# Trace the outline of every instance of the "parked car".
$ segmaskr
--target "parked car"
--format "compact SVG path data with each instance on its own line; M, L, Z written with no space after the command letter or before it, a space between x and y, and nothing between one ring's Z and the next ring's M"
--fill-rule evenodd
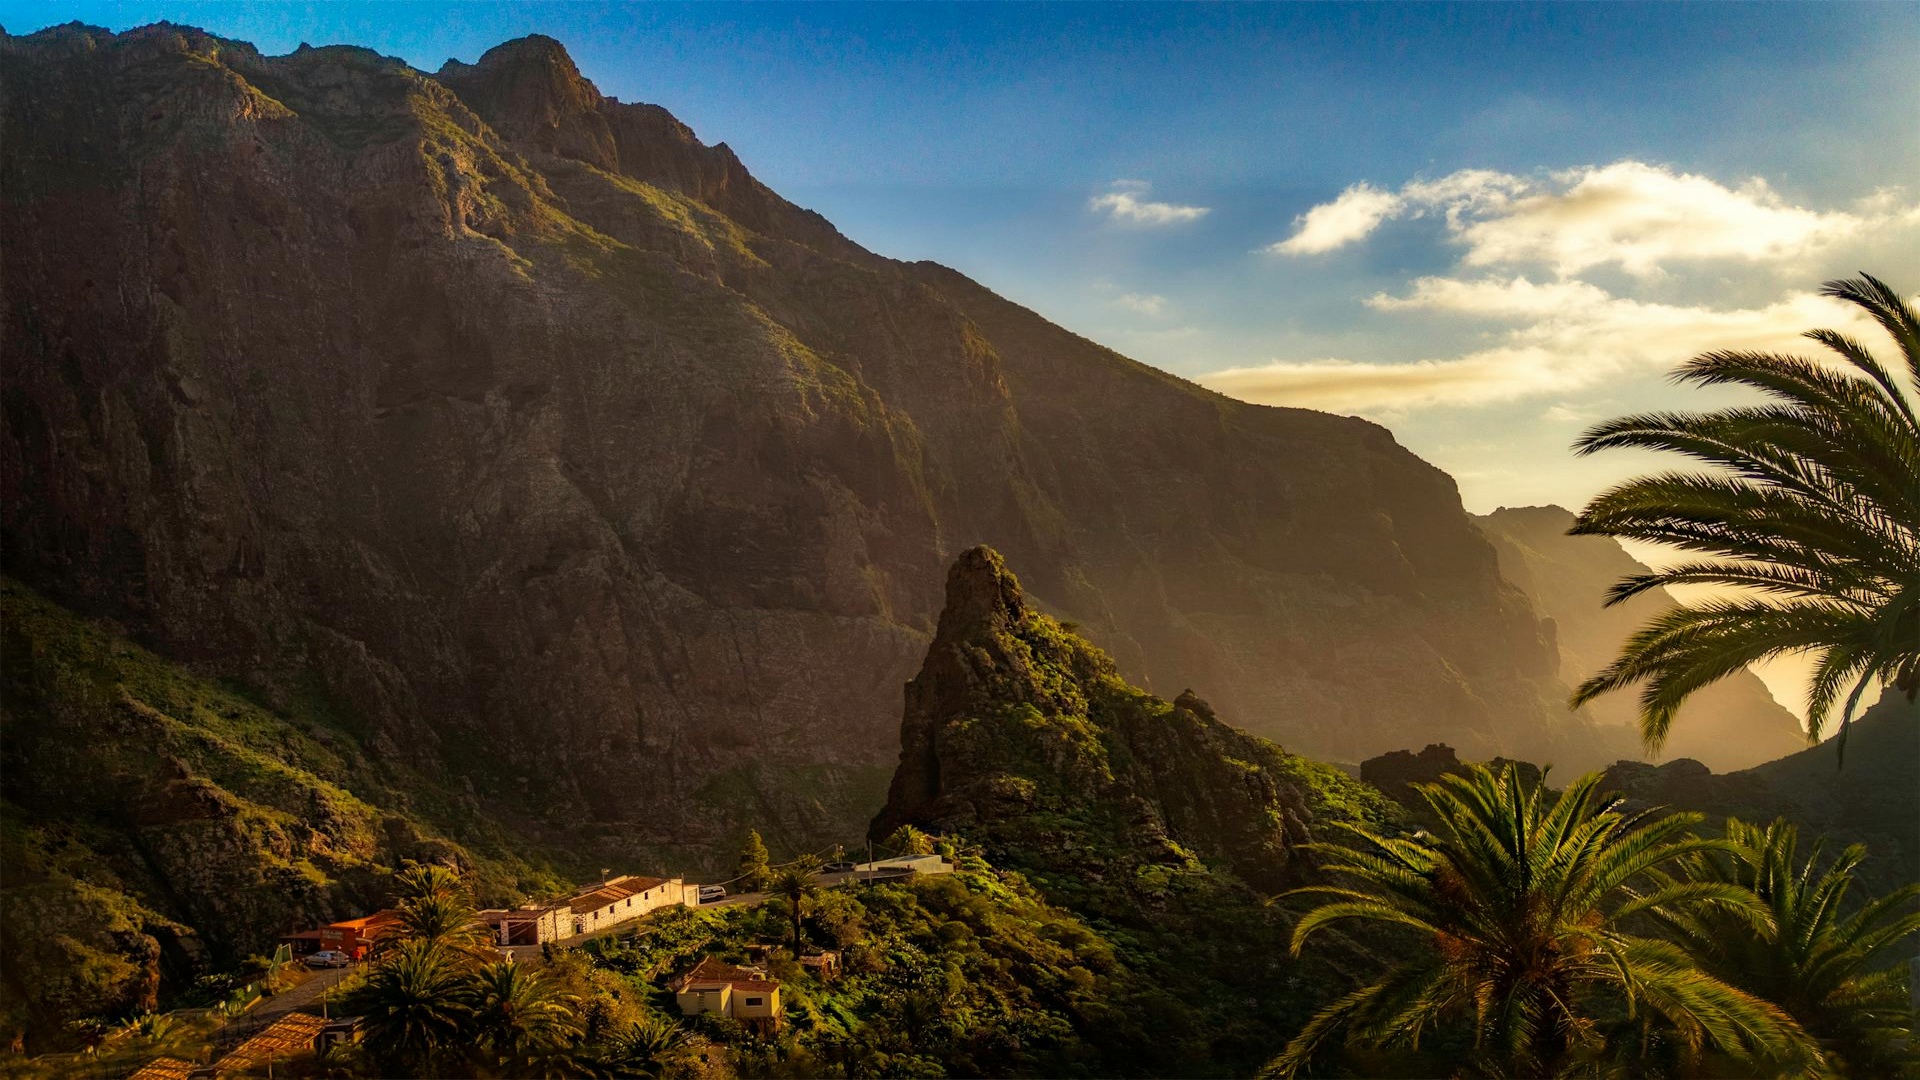
M314 968L341 968L348 967L351 962L350 958L343 952L332 950L323 950L314 953L304 959L307 966Z
M698 894L698 901L703 904L717 901L723 899L727 896L727 891L723 886L715 885L704 885L699 887Z
M856 865L849 861L833 861L825 864L822 868L823 873L850 873L854 871Z

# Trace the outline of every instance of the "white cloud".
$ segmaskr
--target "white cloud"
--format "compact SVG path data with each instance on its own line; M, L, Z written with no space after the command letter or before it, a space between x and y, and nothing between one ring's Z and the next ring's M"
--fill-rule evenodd
M1784 203L1761 178L1730 189L1709 178L1625 160L1605 167L1572 170L1553 175L1558 190L1538 191L1507 202L1491 214L1460 226L1458 236L1468 247L1464 262L1478 266L1521 263L1546 264L1563 276L1614 263L1629 273L1643 276L1660 273L1663 263L1676 260L1719 259L1766 262L1802 255L1834 239L1856 234L1867 219L1841 211L1823 212Z
M1149 182L1136 180L1118 180L1111 184L1108 192L1095 196L1089 201L1088 208L1096 212L1106 212L1110 220L1143 225L1169 225L1197 220L1210 212L1210 208L1151 201L1146 198L1152 188Z
M1222 370L1200 377L1202 384L1248 401L1395 417L1411 409L1445 405L1464 406L1567 393L1626 375L1667 371L1690 356L1712 349L1812 350L1799 335L1815 327L1833 327L1865 337L1874 332L1854 308L1812 293L1796 292L1763 307L1724 309L1647 302L1619 297L1581 281L1537 286L1524 278L1467 281L1421 278L1407 298L1376 297L1369 303L1390 310L1418 308L1471 315L1515 317L1525 320L1490 346L1461 355L1400 364L1341 359L1293 361Z
M1572 310L1592 308L1611 299L1606 291L1587 282L1573 281L1536 284L1521 276L1510 280L1490 279L1468 280L1442 277L1424 277L1416 280L1411 296L1395 297L1382 293L1369 298L1365 303L1378 310L1428 310L1498 317L1544 318Z
M1165 297L1155 294L1125 293L1115 298L1113 304L1141 315L1157 318L1166 315L1169 310L1169 304Z
M1346 189L1333 202L1316 206L1294 220L1298 228L1292 237L1269 246L1267 250L1276 254L1301 255L1325 253L1358 241L1371 234L1384 221L1401 213L1406 205L1402 197L1361 182Z
M1779 265L1876 226L1920 222L1920 204L1905 203L1900 192L1883 190L1858 202L1853 211L1813 209L1788 203L1758 177L1731 188L1711 178L1632 160L1526 177L1482 169L1460 171L1435 180L1412 180L1395 193L1360 183L1298 217L1296 234L1267 250L1295 255L1325 252L1362 240L1387 219L1443 213L1450 238L1463 245L1465 266L1540 265L1565 278L1595 267L1615 265L1639 277L1656 277L1672 262L1716 259Z

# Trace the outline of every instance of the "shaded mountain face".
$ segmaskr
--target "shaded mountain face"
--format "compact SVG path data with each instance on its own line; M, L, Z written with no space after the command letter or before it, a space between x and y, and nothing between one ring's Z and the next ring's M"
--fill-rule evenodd
M454 774L533 829L587 851L712 841L747 815L794 845L866 817L896 755L899 692L935 630L936 582L953 553L985 540L1027 569L1030 596L1084 628L1147 686L1204 685L1238 722L1304 750L1353 759L1420 739L1444 739L1468 753L1577 759L1593 735L1561 710L1551 641L1462 511L1452 482L1368 422L1227 400L1078 338L944 268L877 258L754 180L725 146L705 146L662 109L602 97L550 38L522 38L432 76L359 48L305 48L284 57L166 24L116 35L75 25L0 41L0 183L5 184L0 536L7 571L84 612L111 615L165 654L247 682L273 701L313 694L365 723L371 752Z
M1604 669L1618 656L1622 644L1649 619L1677 603L1667 590L1654 590L1611 608L1604 606L1608 590L1622 579L1651 571L1609 537L1567 536L1576 516L1557 506L1506 508L1473 519L1495 546L1502 575L1529 596L1538 611L1553 622L1560 661L1559 676L1573 686ZM1741 769L1807 748L1799 719L1776 702L1758 676L1744 670L1697 693L1681 708L1662 751L1653 760L1695 759L1718 771ZM1637 689L1605 695L1586 707L1624 756L1645 757L1638 742Z

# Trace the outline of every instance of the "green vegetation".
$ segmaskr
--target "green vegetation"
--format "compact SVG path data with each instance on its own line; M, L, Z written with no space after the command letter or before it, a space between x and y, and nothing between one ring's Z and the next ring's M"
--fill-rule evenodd
M774 1036L753 1035L733 1023L703 1016L694 1026L711 1051L741 1076L1098 1076L1178 1073L1164 1040L1191 1040L1192 1011L1133 970L1112 942L1074 914L1046 903L1021 875L989 868L976 859L958 873L900 883L821 889L806 910L803 944L841 950L845 970L836 978L821 982L798 965L790 952L775 953L768 966L782 986L787 1022ZM748 946L787 940L793 913L783 900L760 907L662 913L644 933L585 946L597 971L619 976L661 1011L673 1008L658 983L709 955L745 963Z
M7 779L0 805L0 851L6 870L0 897L0 1025L42 1050L78 1042L67 1023L88 1016L119 1017L189 997L198 978L273 949L278 936L290 929L363 914L383 905L387 870L407 859L459 861L490 896L557 891L559 880L530 860L470 802L399 766L374 759L317 694L275 709L188 673L9 580L0 583L5 662L0 668L0 762Z
M1352 827L1361 845L1322 844L1326 870L1344 883L1310 886L1299 893L1330 897L1296 924L1292 946L1296 955L1317 931L1346 919L1409 929L1427 941L1429 949L1318 1013L1273 1065L1277 1075L1296 1075L1340 1035L1367 1045L1418 1047L1423 1034L1470 1017L1474 1034L1468 1069L1498 1075L1559 1075L1600 1065L1609 1051L1630 1055L1618 1065L1636 1067L1645 1038L1608 1028L1605 1019L1643 1009L1642 1026L1660 1019L1691 1055L1709 1045L1744 1058L1792 1059L1803 1036L1776 1007L1706 975L1669 944L1625 932L1631 916L1667 905L1741 899L1737 886L1703 881L1649 881L1658 869L1687 856L1728 846L1689 834L1698 815L1624 815L1599 799L1597 774L1575 781L1558 799L1511 764L1498 771L1479 765L1420 788L1438 831L1398 837Z
M1854 844L1830 862L1822 858L1822 843L1816 842L1803 861L1796 856L1798 828L1781 820L1763 828L1732 819L1726 826L1727 849L1688 855L1663 883L1672 890L1689 881L1727 884L1756 901L1738 906L1693 905L1656 908L1650 913L1705 971L1778 1004L1821 1044L1833 1066L1852 1076L1890 1075L1920 1066L1920 1051L1900 1049L1912 1022L1906 979L1895 949L1920 930L1920 883L1911 883L1856 906L1847 902L1866 849Z
M763 888L769 875L769 853L758 831L750 829L742 846L738 861L736 875L740 888L751 892Z
M1642 735L1651 749L1660 747L1680 703L1701 688L1770 656L1809 650L1818 656L1807 704L1811 740L1816 740L1838 704L1843 733L1864 693L1878 680L1913 699L1920 690L1920 427L1914 395L1920 392L1920 318L1895 290L1872 276L1826 283L1822 294L1855 304L1889 333L1902 353L1899 371L1882 363L1858 342L1833 330L1806 334L1834 354L1821 360L1746 352L1711 352L1689 361L1675 377L1701 386L1735 386L1758 390L1772 401L1705 413L1657 413L1625 417L1594 427L1576 445L1581 453L1621 447L1677 452L1713 468L1714 473L1665 473L1634 480L1599 495L1581 514L1573 531L1659 543L1707 558L1624 579L1611 593L1611 604L1663 586L1707 584L1737 588L1744 596L1669 610L1631 637L1618 660L1579 687L1574 704L1640 682Z

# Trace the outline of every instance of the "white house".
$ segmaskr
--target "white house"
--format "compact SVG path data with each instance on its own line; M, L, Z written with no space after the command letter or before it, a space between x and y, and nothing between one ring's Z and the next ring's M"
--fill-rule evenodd
M574 934L590 933L637 918L661 907L679 905L683 900L685 886L681 878L664 879L639 876L623 876L585 887L567 901L572 913Z

